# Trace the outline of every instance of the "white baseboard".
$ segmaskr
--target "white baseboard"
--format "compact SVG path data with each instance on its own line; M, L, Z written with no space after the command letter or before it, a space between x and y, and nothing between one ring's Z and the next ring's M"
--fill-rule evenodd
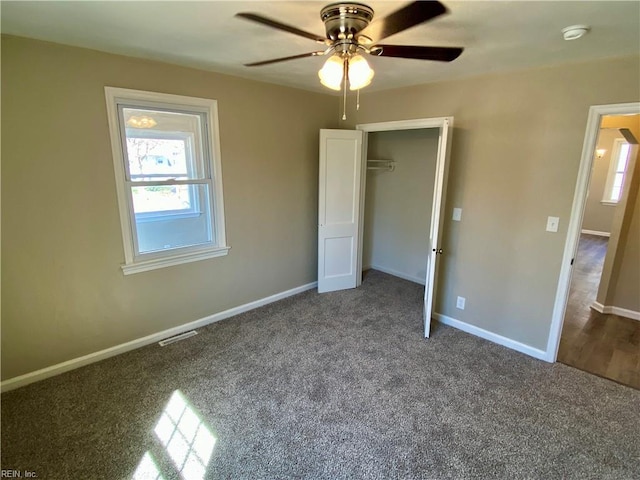
M582 229L581 232L583 234L595 235L597 236L610 237L610 233L609 232L597 231L585 229Z
M511 339L494 333L484 329L438 313L434 313L433 317L441 323L455 328L506 347L528 355L534 358L550 362L546 351L541 350Z
M412 276L395 270L377 265L371 265L369 268L400 278L416 283L423 285L426 283L426 279Z
M592 308L600 313L607 314L612 314L640 321L640 312L635 311L622 308L614 306L606 306L598 302L594 302L591 306Z
M317 287L317 281L307 284L242 305L175 327L96 352L6 380L0 383L0 391L4 392L11 390L93 363L151 344L172 336L191 330L203 327L207 325L283 299Z

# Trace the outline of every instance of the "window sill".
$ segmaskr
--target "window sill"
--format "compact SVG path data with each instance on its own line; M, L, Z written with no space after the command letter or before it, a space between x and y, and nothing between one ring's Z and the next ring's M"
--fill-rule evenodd
M226 246L204 251L198 251L149 260L140 261L133 263L120 265L124 275L129 275L182 264L227 255L231 247Z
M604 201L599 202L604 206L609 206L614 207L618 205L618 202L606 201L602 200Z

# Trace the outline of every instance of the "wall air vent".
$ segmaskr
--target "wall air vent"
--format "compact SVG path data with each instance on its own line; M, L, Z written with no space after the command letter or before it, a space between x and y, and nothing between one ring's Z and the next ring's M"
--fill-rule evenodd
M158 342L160 346L164 347L164 346L183 340L193 336L197 335L197 331L193 330L191 330L168 338Z

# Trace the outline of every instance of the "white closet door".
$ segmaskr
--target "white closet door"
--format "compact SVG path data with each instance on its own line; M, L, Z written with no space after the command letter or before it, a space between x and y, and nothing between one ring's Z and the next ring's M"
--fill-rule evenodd
M360 195L363 158L362 154L363 132L358 130L332 130L322 129L320 135L319 188L318 288L320 293L352 288L356 287L359 274L357 267L358 259L358 238L361 215Z
M435 279L438 259L443 252L439 244L440 240L440 223L443 206L443 200L445 192L445 181L448 165L448 147L450 143L450 121L445 119L440 129L436 167L436 172L433 201L432 206L432 218L430 232L428 259L425 284L424 307L423 313L424 321L424 333L427 339L430 335L430 327L433 310L433 300L435 292Z

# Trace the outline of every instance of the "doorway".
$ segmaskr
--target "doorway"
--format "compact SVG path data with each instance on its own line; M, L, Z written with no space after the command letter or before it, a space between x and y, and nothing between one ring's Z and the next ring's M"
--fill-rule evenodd
M637 293L640 278L632 278L638 266L629 265L629 260L640 238L634 233L640 212L636 205L640 199L637 192L640 181L640 165L636 162L640 132L640 103L591 107L567 241L548 348L548 353L556 354L549 361L557 361L640 389L640 317ZM636 291L629 295L627 290Z
M441 237L441 222L443 212L452 135L453 117L432 118L356 125L356 129L365 132L364 143L364 160L385 160L372 158L368 151L369 143L369 136L394 132L401 136L406 136L405 140L417 136L410 131L418 130L430 132L423 143L418 133L415 149L425 148L418 160L427 158L431 155L432 165L424 171L425 175L422 179L424 192L428 192L426 199L430 198L430 214L428 209L421 211L412 209L417 216L412 221L429 228L422 231L429 234L415 240L413 256L418 259L418 270L413 279L424 278L425 289L423 303L424 335L427 339L430 335L435 296L437 287L436 283L438 260L443 251L440 247ZM364 253L364 244L365 216L363 214L359 230L358 271L362 272ZM361 204L364 212L366 208L366 187L367 177L366 170L362 177ZM396 151L405 152L411 148L401 138L394 141ZM374 141L371 146L383 150L371 151L372 154L385 153L384 148ZM426 264L423 264L425 257L421 255L421 251L426 254ZM416 267L412 266L409 271L416 272ZM424 276L419 269L424 265ZM436 146L434 159L432 147ZM411 262L404 258L405 265ZM400 274L400 270L390 269ZM362 167L367 168L367 161Z
M429 237L438 140L439 135L437 129L417 129L376 132L368 133L367 146L368 153L364 209L363 270L373 269L420 284L425 285L428 259L428 245L426 241Z
M423 317L425 337L429 337L433 305L438 254L443 253L439 246L441 216L445 191L447 167L450 148L452 117L433 118L358 125L355 131L345 130L320 130L320 140L318 270L318 292L326 292L358 287L362 282L365 200L367 177L367 157L368 135L374 132L403 131L422 129L433 129L437 134L437 148L435 158L434 174L431 180L432 194L430 217L414 221L428 223L428 237L421 239L426 249L426 265L424 269L425 287ZM393 164L393 159L383 160L376 165Z

